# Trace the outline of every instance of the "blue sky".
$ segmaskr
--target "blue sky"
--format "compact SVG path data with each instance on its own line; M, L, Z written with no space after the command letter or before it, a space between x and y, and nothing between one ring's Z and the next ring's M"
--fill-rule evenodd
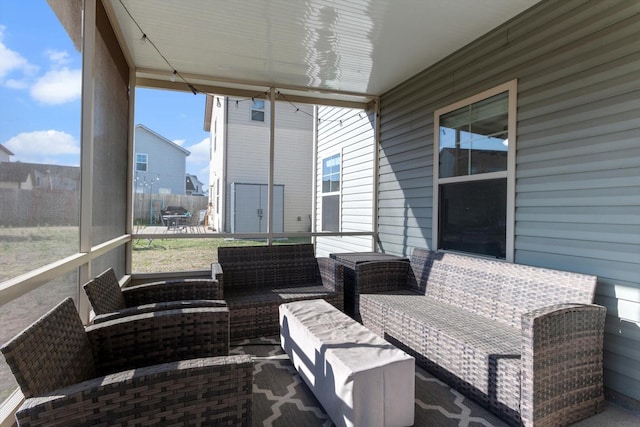
M45 0L0 0L0 143L14 153L10 161L79 165L80 149L81 56ZM194 174L206 184L208 180L208 133L203 131L205 96L184 92L137 89L136 94L135 124L143 124L157 133L189 150L191 154L187 159L187 172Z

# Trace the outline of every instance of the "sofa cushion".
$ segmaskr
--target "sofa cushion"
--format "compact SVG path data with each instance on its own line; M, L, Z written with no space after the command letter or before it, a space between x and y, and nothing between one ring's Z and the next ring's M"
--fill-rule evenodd
M322 298L328 296L333 296L336 294L320 284L303 284L300 286L288 286L259 289L230 288L225 291L225 299L228 305L232 307L244 304L255 305L261 302L267 303L271 302L282 303L295 300Z
M444 303L436 299L409 291L396 291L383 294L364 294L360 296L362 303L366 306L376 305L383 308L376 314L383 317L384 337L394 343L405 345L421 362L448 377L453 374L457 387L467 389L473 394L480 394L496 406L505 406L514 410L519 410L520 390L521 349L522 341L520 330L471 312L460 307ZM412 340L409 336L420 336L420 341Z

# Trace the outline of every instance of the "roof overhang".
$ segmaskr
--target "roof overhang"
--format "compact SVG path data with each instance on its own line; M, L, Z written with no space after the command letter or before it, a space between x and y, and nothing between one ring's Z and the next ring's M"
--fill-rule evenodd
M464 0L453 1L431 0L309 0L301 1L279 0L245 0L232 2L219 0L191 0L187 3L173 0L104 0L105 8L130 66L136 71L136 86L188 91L195 89L199 92L233 96L259 97L273 87L293 101L360 107L534 5L538 0Z

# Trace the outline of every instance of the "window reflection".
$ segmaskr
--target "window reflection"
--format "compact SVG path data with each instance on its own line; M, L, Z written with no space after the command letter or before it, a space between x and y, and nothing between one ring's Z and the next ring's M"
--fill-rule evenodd
M508 97L506 92L464 107L441 116L440 121L440 158L439 177L443 178L495 172L507 170L507 159L508 143L507 138L508 116Z

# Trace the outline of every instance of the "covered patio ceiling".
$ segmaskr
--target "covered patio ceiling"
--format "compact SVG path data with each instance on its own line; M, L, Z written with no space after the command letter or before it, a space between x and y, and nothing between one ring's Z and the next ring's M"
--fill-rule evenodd
M130 65L135 68L137 86L189 90L188 83L199 91L224 95L248 95L276 87L282 93L300 100L311 98L318 103L366 103L532 6L538 0L296 0L191 0L184 2L173 0L104 0L105 7Z

